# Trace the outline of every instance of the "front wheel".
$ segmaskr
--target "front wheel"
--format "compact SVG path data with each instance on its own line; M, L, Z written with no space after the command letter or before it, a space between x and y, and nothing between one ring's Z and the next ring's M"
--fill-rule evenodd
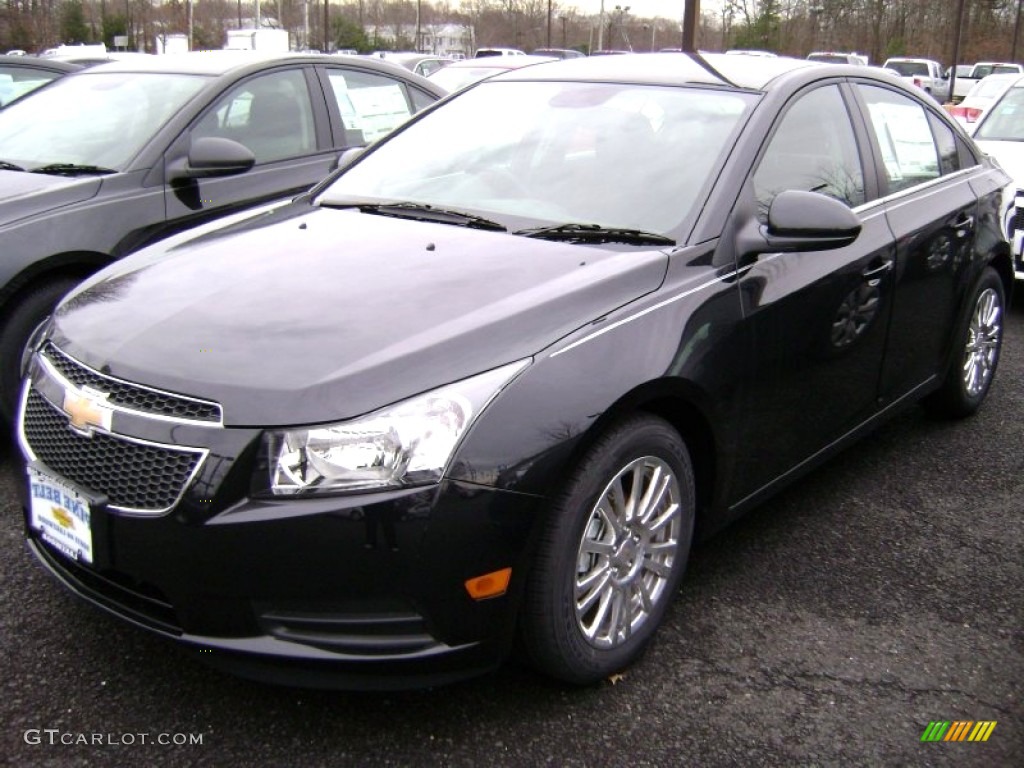
M529 661L540 671L571 683L593 684L626 666L639 657L659 625L683 575L693 535L695 512L694 479L689 455L677 432L664 419L640 414L621 422L600 438L577 465L553 505L541 537L534 567L528 577L521 627L522 644Z
M1003 283L993 268L986 267L972 294L970 315L955 342L954 361L940 389L926 399L925 406L939 416L962 417L973 414L982 404L991 386L999 360L1002 338L1002 323L1005 300Z

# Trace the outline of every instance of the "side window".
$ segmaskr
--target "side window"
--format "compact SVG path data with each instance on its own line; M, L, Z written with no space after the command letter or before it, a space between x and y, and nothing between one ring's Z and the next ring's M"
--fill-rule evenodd
M6 68L0 67L0 107L27 93L44 85L57 77L59 73L20 68Z
M939 155L926 112L922 105L898 93L876 86L858 85L868 107L871 125L878 142L888 181L889 193L897 192L936 178L940 175Z
M331 86L345 129L345 146L366 145L387 134L410 117L412 112L404 84L381 75L331 68L327 72Z
M956 139L952 129L935 116L929 113L927 116L932 129L938 152L940 174L945 175L958 171L962 168Z
M247 80L224 95L193 129L192 138L211 136L228 138L240 142L255 154L257 164L271 162L314 152L316 147L313 111L304 75L299 68L271 73Z
M847 110L837 86L825 86L802 95L782 116L753 178L760 217L764 220L771 202L779 192L787 190L814 191L833 197L852 207L865 203L864 177L857 150L857 145Z

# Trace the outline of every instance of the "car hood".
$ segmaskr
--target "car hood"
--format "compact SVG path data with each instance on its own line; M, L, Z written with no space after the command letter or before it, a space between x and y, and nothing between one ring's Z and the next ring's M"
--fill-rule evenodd
M168 248L156 246L121 261L94 276L63 302L56 314L51 336L61 348L84 363L116 377L221 403L228 426L280 426L328 422L353 417L418 393L532 355L572 331L658 287L664 278L668 256L659 250L574 245L447 225L384 217L352 210L316 209L299 202Z
M82 177L70 177L47 174L0 170L0 225L14 222L27 217L90 199L96 195L102 183L102 179L96 176Z
M1016 186L1024 189L1024 142L1008 141L977 140L976 142L982 150L996 159L1001 167L1011 176Z

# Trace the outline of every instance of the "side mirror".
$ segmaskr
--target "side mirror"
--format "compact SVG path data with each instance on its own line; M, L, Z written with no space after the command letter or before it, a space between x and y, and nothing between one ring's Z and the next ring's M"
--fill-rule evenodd
M229 139L217 137L201 137L193 140L187 156L171 163L168 169L168 180L206 178L233 175L243 173L251 169L255 162L255 156L248 148L238 142Z
M861 223L850 208L837 200L818 193L794 190L787 190L778 194L771 202L766 224L760 224L755 218L740 231L738 247L741 254L750 256L762 253L791 252L801 252L836 249L848 246L856 240L861 230Z

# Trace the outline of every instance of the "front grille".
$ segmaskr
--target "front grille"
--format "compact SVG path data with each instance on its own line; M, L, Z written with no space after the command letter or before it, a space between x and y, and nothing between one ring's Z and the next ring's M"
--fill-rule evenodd
M35 456L54 472L90 491L105 495L110 506L120 510L156 513L167 510L176 504L203 458L203 452L144 443L97 432L87 437L78 434L69 428L67 415L53 406L33 389L28 395L23 418L22 430L27 444Z
M143 413L188 420L215 423L222 421L221 409L218 404L152 389L120 380L100 373L78 362L61 351L49 341L41 351L42 356L68 381L79 388L86 387L108 394L107 403Z

